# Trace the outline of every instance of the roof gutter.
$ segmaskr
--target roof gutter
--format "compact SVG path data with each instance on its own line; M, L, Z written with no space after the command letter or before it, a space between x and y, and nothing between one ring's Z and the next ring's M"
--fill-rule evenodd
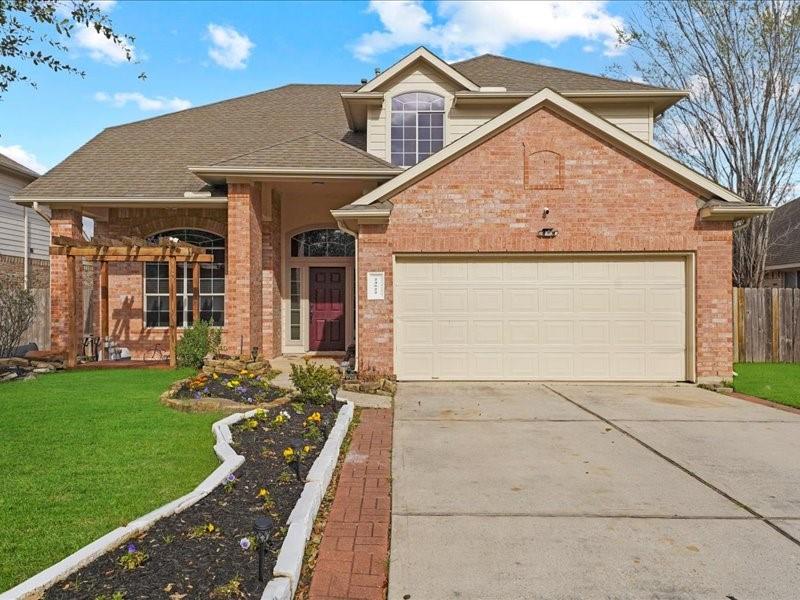
M227 204L227 196L211 196L206 198L190 197L79 197L60 198L54 197L22 197L12 196L11 201L17 204L25 206L52 205L94 205L123 206L127 207L138 206L164 206L179 205L183 207L212 207L223 206Z
M401 173L401 169L315 169L260 167L229 167L207 166L190 166L187 170L200 177L228 176L237 177L247 176L266 177L275 177L297 179L317 179L321 178L340 179L389 179Z
M733 204L729 206L712 206L701 208L698 213L700 218L707 221L732 221L744 219L748 219L753 217L771 214L776 209L773 207L750 204Z

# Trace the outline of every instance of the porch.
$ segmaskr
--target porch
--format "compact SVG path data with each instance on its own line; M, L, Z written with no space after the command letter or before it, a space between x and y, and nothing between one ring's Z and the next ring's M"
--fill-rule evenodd
M173 313L178 336L198 318L212 321L223 330L223 352L237 356L257 348L266 358L311 356L330 357L335 365L356 342L356 237L340 228L330 211L346 205L376 185L376 181L333 178L309 180L227 182L226 194L159 203L140 201L78 204L53 210L51 226L54 237L82 239L81 217L94 218L94 236L100 238L174 239L201 249L214 259L200 264L198 280L191 265L178 264L175 275L176 303L170 308L168 264L110 262L107 266L108 310L91 310L91 318L80 326L71 339L68 315L80 314L79 300L70 297L70 290L79 285L81 256L71 265L59 258L52 263L52 348L67 350L83 335L105 337L106 331L114 346L123 350L122 355L136 361L161 361L170 354L170 318ZM97 273L93 301L100 302L102 286ZM107 314L107 329L103 328L102 315Z

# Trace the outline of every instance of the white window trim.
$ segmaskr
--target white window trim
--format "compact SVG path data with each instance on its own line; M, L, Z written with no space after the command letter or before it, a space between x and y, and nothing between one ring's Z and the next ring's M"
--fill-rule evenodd
M448 124L450 112L452 108L453 95L443 88L425 88L423 87L406 90L397 90L392 93L385 96L385 111L387 115L385 126L385 137L386 141L385 150L385 160L392 164L391 152L391 144L392 140L391 129L392 116L393 112L392 106L394 98L411 93L423 93L432 94L440 97L444 99L443 118L443 148L447 146L448 142L449 129ZM400 165L394 165L402 169L408 169L415 165L404 166ZM432 156L436 155L440 150L432 154Z

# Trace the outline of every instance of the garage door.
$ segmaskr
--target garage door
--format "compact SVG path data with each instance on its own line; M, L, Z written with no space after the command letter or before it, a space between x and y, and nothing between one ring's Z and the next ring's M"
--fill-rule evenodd
M423 258L397 257L395 271L395 370L401 380L516 380L539 379L568 380L686 380L686 261L682 258L614 258L592 259L573 257L546 259L494 256L490 258Z

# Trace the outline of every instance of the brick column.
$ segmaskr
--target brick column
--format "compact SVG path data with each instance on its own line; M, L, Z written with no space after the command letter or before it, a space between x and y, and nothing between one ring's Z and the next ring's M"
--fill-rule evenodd
M357 249L358 253L358 336L357 341L358 369L362 370L372 368L388 375L393 373L393 286L392 249L387 238L387 226L382 224L360 225ZM368 272L383 272L385 276L385 295L383 300L367 300L367 276Z
M270 188L264 188L262 198L264 219L263 228L262 262L263 270L263 307L262 344L265 357L272 358L281 354L282 330L281 294L282 280L281 207L279 195Z
M83 326L82 261L75 259L75 293L68 292L68 260L66 256L52 256L50 262L51 326L51 346L53 350L66 351L68 346L70 317L75 320L76 342L76 351L80 354L84 324ZM82 216L80 212L72 209L52 209L50 224L51 236L61 236L79 240L83 240L82 223Z
M262 284L262 233L261 200L257 187L248 183L230 183L228 187L228 234L226 242L227 254L225 307L225 334L223 342L228 353L237 355L241 352L249 355L253 346L261 346Z

